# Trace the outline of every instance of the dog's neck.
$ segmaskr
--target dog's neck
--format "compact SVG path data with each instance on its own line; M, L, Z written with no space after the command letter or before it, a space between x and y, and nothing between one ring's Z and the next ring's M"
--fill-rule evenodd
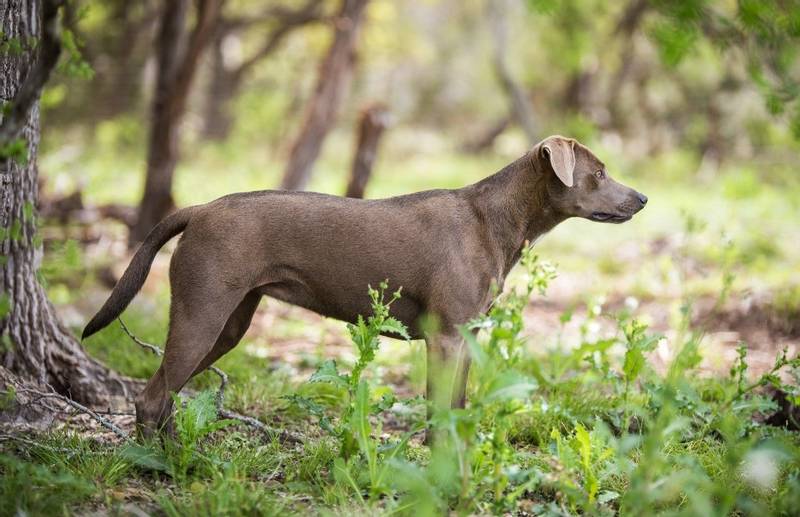
M482 219L487 231L487 240L498 263L503 280L513 266L517 262L526 243L533 244L539 238L567 218L552 207L547 188L547 173L539 164L534 150L507 166L497 173L465 189L478 218Z

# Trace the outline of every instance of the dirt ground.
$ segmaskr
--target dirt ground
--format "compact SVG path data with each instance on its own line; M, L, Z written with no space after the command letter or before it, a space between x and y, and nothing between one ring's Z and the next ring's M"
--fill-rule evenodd
M556 279L552 281L545 296L534 295L525 312L525 332L534 351L543 347L579 345L582 326L588 335L597 337L613 335L616 325L613 315L623 309L631 310L655 332L666 337L650 355L651 362L657 370L667 364L676 351L675 334L682 301L680 294L666 289L656 297L640 301L624 294L630 288L631 280L623 274L613 279L613 289L602 298L602 314L588 322L586 301L582 295L587 285L592 285L597 274L561 268ZM747 345L750 374L754 376L768 369L781 349L788 347L790 356L800 350L800 325L780 319L773 314L769 293L733 292L722 305L714 297L702 297L691 301L692 329L703 332L703 368L710 373L726 374L737 355L736 349L742 344ZM306 378L314 368L307 365L309 357L321 355L328 358L354 359L352 346L342 323L272 299L264 299L254 317L243 344L247 353L288 366L300 377ZM114 278L119 278L130 260L122 239L105 238L87 248L87 256L95 260L99 257L113 265L104 272L106 288L98 286L72 305L59 307L62 317L70 324L81 326L104 301ZM168 310L146 300L168 285L168 269L172 242L157 258L141 293L133 303L148 304L154 310ZM618 250L619 259L634 263L662 253L672 252L670 243L653 241L649 246ZM565 311L571 311L571 319L563 325L560 320ZM286 321L294 322L291 332L286 331Z

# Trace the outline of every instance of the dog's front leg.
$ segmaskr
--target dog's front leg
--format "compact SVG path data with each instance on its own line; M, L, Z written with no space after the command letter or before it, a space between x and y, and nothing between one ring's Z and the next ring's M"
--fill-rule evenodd
M454 408L465 408L467 378L471 360L463 339L457 332L447 334L437 334L426 339L427 347L427 385L426 392L428 421L430 422L439 411ZM432 437L430 427L426 433L425 443L430 443Z

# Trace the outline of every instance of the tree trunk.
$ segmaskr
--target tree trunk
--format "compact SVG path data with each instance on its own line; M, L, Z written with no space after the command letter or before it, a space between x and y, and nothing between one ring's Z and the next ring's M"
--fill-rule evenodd
M13 131L10 139L24 139L28 159L3 158L0 162L0 173L2 180L2 209L0 213L0 323L1 365L14 374L40 384L48 384L61 393L87 404L97 405L111 402L113 395L125 394L125 381L89 357L77 341L61 324L36 275L43 248L36 237L35 208L38 200L37 166L36 162L39 140L39 118L38 97L41 93L39 85L31 102L21 114L19 131ZM58 43L42 31L52 30L55 34L57 3L37 0L6 0L6 7L0 10L0 26L5 38L16 38L24 43L36 39L40 63L44 62L46 49L55 44L55 56L51 56L53 66L58 55ZM34 66L36 51L28 48L19 55L0 53L0 99L22 109L22 94L42 70ZM13 115L7 114L2 126L7 127ZM7 144L9 139L0 139L0 146ZM48 69L40 80L42 84L48 75Z
M596 81L598 67L593 67L579 70L573 73L564 91L564 106L565 110L584 115L588 117L591 111L591 97Z
M94 78L101 78L99 86L110 83L113 89L109 90L107 85L105 91L104 102L100 103L101 117L106 118L112 118L123 113L132 106L136 106L140 95L144 64L146 60L146 52L140 52L140 48L150 45L141 45L142 35L151 36L145 24L146 20L137 20L131 19L131 3L126 1L118 5L113 21L118 27L122 27L121 33L113 45L114 52L109 56L113 61L113 79L109 81L102 81L102 74L96 74Z
M507 1L495 0L489 0L487 5L488 9L488 17L494 45L493 52L494 67L499 81L509 98L512 112L515 118L522 128L532 146L538 141L538 132L533 108L525 92L515 80L506 62L507 44L507 35L508 31L506 13L508 6Z
M213 40L211 47L212 56L211 71L207 94L206 94L202 137L208 140L215 141L224 141L229 136L233 122L231 112L231 105L233 100L238 95L239 85L235 80L237 76L226 67L223 45L227 32L220 30Z
M360 120L356 149L354 156L350 180L346 189L345 197L363 198L366 186L371 176L373 167L377 154L378 145L382 135L389 123L389 113L387 107L381 104L374 104L364 109Z
M335 22L335 31L333 41L325 58L321 65L314 93L309 101L303 125L293 144L288 163L281 185L282 190L301 190L305 188L310 178L313 165L319 154L325 138L334 124L342 99L350 84L355 61L355 48L358 34L368 0L343 0L342 8Z
M623 102L624 86L631 81L637 67L636 39L634 38L649 8L648 0L631 0L624 10L613 34L618 38L618 44L621 50L619 66L610 80L608 90L607 99L605 103L609 112L609 122L606 126L624 134L628 123L626 109Z
M166 3L162 16L157 45L158 59L158 70L152 109L145 189L139 208L137 223L131 230L129 241L131 247L142 241L152 227L173 210L172 186L174 171L179 158L179 130L201 54L214 32L221 0L201 0L197 6L197 21L190 37L186 42L184 27L190 2L186 0L171 0Z

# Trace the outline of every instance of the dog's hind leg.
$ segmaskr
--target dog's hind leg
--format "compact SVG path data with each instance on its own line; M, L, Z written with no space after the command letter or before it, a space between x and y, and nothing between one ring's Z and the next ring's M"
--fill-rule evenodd
M188 292L179 285L173 285L173 303L171 308L169 333L161 366L136 400L137 425L141 433L147 436L162 428L169 418L172 410L172 394L179 392L208 355L212 352L230 316L243 300L241 292L215 290L216 297L207 296L208 290ZM194 291L193 286L188 289Z
M245 297L230 316L216 342L212 350L206 356L192 374L193 377L205 370L225 354L237 345L249 327L254 313L261 298L261 294L251 290Z

